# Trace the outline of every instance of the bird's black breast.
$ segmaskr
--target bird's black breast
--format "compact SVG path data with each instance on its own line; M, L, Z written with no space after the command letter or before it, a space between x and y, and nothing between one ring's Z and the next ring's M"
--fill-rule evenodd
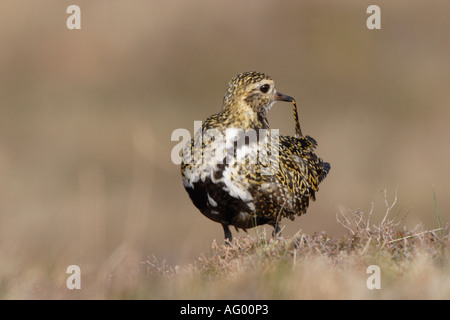
M202 214L214 221L227 224L246 229L254 225L251 221L245 221L245 216L249 216L253 214L252 205L250 202L231 196L224 183L207 178L203 181L200 181L193 183L193 188L187 186L186 189L190 198L195 206L200 210ZM216 176L220 176L220 173L216 173Z

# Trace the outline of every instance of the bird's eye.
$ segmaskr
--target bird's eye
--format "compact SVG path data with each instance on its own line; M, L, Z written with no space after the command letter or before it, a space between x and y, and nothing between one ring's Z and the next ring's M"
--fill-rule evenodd
M270 86L269 84L265 84L261 86L260 89L261 92L266 93L269 91L270 87Z

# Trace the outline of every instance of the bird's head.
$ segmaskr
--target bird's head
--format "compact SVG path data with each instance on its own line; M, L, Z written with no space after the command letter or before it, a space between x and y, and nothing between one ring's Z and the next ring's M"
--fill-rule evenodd
M268 75L263 73L251 71L236 75L229 83L224 96L223 107L225 109L230 108L236 108L241 112L254 112L254 113L265 117L267 113L276 101L287 101L291 102L295 99L291 97L283 94L276 91L273 79Z

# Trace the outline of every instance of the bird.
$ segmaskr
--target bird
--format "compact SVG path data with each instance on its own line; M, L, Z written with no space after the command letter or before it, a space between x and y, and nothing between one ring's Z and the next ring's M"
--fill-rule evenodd
M273 235L281 235L281 229L279 225L282 218L294 220L296 216L305 214L311 200L315 201L319 185L329 173L331 166L314 153L318 143L312 137L303 135L300 128L295 100L290 96L281 93L276 90L274 80L267 74L253 71L237 74L229 83L225 92L221 111L207 118L191 140L187 142L182 153L181 174L184 187L196 208L206 217L222 225L226 243L231 244L233 237L229 226L234 226L236 231L249 229L261 225L267 224L273 227ZM269 111L277 101L292 102L294 106L294 118L296 122L295 136L280 135L276 129L270 129L267 117Z

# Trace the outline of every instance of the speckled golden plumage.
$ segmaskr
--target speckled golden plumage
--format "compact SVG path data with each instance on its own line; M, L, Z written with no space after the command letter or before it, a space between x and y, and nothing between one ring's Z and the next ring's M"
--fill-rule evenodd
M290 97L277 92L274 87L274 82L268 75L256 72L247 72L235 76L230 82L224 96L222 111L208 118L203 124L201 132L197 132L185 151L192 150L193 158L202 161L184 160L181 169L184 186L195 206L207 217L222 224L225 234L225 238L231 241L232 236L228 226L245 229L264 224L269 224L275 227L275 232L279 231L278 223L283 216L292 219L306 212L310 199L314 200L319 184L326 176L331 166L315 155L316 142L312 137L302 135L296 112L295 101ZM296 136L267 135L259 129L269 129L267 113L276 101L290 101L294 103L294 118L296 122ZM271 152L260 162L262 153L256 142L248 141L239 146L240 139L246 139L245 134L252 131L257 133L259 141L267 142L263 146ZM224 155L217 156L217 149L229 151L230 147L235 158L220 158ZM230 144L218 138L217 134L225 138L230 131L236 140ZM243 157L238 160L239 151Z

